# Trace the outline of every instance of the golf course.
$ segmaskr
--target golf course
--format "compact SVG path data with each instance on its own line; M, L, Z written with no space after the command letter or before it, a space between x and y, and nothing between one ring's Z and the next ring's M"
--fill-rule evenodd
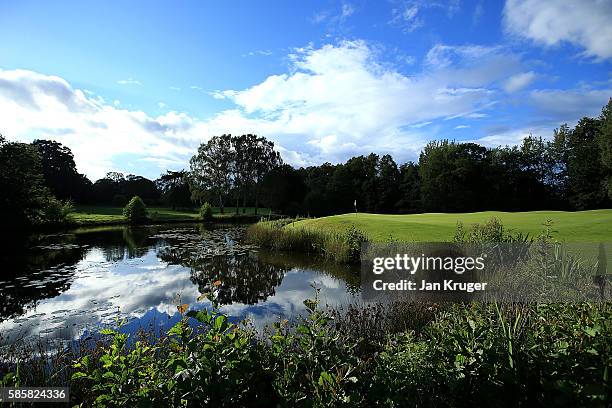
M552 221L553 236L559 241L570 242L612 242L612 209L596 210L571 212L563 211L500 212L494 211L467 213L431 213L400 215L353 213L303 220L288 225L287 228L333 231L343 231L352 226L362 231L373 241L386 241L390 238L401 241L421 241L426 242L447 241L452 239L459 221L467 227L476 223L483 223L494 217L499 219L506 229L526 233L533 237L542 232L547 221Z

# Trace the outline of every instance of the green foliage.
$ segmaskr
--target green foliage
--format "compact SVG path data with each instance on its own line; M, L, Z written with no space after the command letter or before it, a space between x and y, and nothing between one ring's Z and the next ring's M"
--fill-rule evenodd
M57 225L61 224L66 223L71 219L70 215L74 212L74 208L73 204L71 200L60 200L50 195L47 199L44 210L44 216L45 222L50 224Z
M244 327L232 323L218 309L214 293L222 283L217 281L206 295L213 300L211 309L186 311L187 305L178 305L182 318L166 335L153 344L139 340L129 348L126 335L106 328L102 333L110 338L102 346L78 359L74 366L70 384L73 397L85 406L279 406L283 407L376 406L394 407L413 406L607 406L612 388L608 373L612 363L612 309L610 305L582 303L572 304L455 304L444 307L429 306L433 317L409 330L371 337L355 336L354 322L334 319L334 315L320 308L317 291L314 298L305 300L306 315L291 323L285 320L270 325L261 338ZM5 376L4 384L14 384L18 376Z
M492 217L483 224L477 223L472 225L470 229L466 230L462 222L458 222L453 241L460 243L526 243L530 241L528 235L521 232L514 232L506 230L500 219L496 217Z
M63 200L71 200L79 202L86 201L91 198L92 192L92 184L85 175L78 173L72 152L69 148L55 141L38 139L31 143L38 150L41 160L45 184L53 194L56 197Z
M359 377L362 363L355 353L356 343L340 333L329 328L333 316L319 308L318 289L314 299L307 299L303 302L307 310L307 317L299 317L295 327L290 327L287 321L274 323L270 338L267 365L269 370L275 374L272 385L282 406L308 406L317 407L340 406L354 406L364 399L359 392Z
M6 228L13 229L26 229L53 222L65 220L65 216L70 210L70 206L55 199L44 185L44 180L40 156L36 148L28 144L12 142L2 142L0 146L0 197L0 209L5 215L4 220Z
M341 232L331 232L315 229L309 229L292 227L296 220L290 219L271 221L262 221L247 228L246 238L248 242L267 248L283 251L295 251L316 254L327 260L339 263L356 263L360 261L360 257L362 244L368 241L367 236L361 231L353 227Z
M134 224L145 222L148 218L147 209L142 199L138 196L134 196L123 209L123 215L128 222Z
M213 219L213 215L212 206L207 202L201 206L199 213L201 219L205 222L211 222Z

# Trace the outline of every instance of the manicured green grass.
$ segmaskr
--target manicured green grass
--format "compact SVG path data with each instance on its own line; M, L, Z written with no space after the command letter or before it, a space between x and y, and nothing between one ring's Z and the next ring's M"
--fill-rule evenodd
M122 214L123 207L99 206L77 206L75 212L71 214L72 221L80 225L91 225L121 223L126 222ZM199 220L199 214L197 210L173 210L169 208L157 207L148 207L149 217L154 221L158 221L162 222L167 221L190 221ZM235 213L235 208L226 206L224 214L220 214L219 208L214 207L213 212L216 218L234 217ZM258 208L258 214L265 215L269 214L270 210L266 208ZM254 207L246 207L246 214L251 215L255 213ZM239 214L242 215L242 207Z
M285 228L308 228L332 231L342 231L352 225L366 233L372 241L385 241L391 238L402 241L417 241L430 242L451 240L455 233L457 222L461 222L467 227L475 223L482 223L493 217L500 219L505 228L526 233L532 236L536 236L543 231L543 224L548 220L553 220L553 230L558 231L553 235L558 240L568 242L612 242L612 209L573 212L551 211L516 212L515 213L491 211L472 213L435 213L396 215L357 213L339 215L299 221L289 225Z

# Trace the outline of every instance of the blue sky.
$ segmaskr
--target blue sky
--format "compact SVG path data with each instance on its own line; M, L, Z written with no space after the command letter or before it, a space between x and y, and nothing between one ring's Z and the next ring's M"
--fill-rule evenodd
M286 161L296 166L343 161L356 154L391 153L398 161L415 160L426 141L443 138L475 141L489 146L515 144L530 133L548 138L562 122L574 123L579 117L597 114L612 94L612 1L540 1L530 0L486 1L358 1L264 2L92 2L0 2L0 130L9 140L56 139L72 148L80 171L95 179L112 170L157 177L163 170L184 168L198 145L217 133L257 133L274 140Z

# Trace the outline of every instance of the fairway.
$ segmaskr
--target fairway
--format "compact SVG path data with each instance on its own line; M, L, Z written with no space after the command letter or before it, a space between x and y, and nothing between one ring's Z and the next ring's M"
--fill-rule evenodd
M392 238L396 240L431 242L452 240L458 222L462 222L466 228L475 223L482 223L493 217L500 219L506 229L527 233L533 238L543 231L543 225L548 219L553 221L554 236L557 240L567 242L612 242L612 209L597 210L571 212L557 211L509 212L492 211L471 213L433 213L398 215L355 213L303 220L290 225L294 228L311 228L327 230L343 230L352 225L366 233L372 241L386 241Z
M111 206L77 206L74 212L70 216L73 221L79 225L93 225L116 224L124 223L123 208ZM177 222L183 221L188 222L199 221L200 219L198 210L174 210L169 208L159 207L148 207L148 214L152 221L166 222L170 221ZM213 212L216 219L230 218L235 216L235 207L225 207L224 214L221 214L218 207L213 207ZM258 213L262 215L267 215L271 212L269 208L259 208ZM245 214L250 215L255 213L254 207L246 207ZM240 214L243 214L241 207Z

